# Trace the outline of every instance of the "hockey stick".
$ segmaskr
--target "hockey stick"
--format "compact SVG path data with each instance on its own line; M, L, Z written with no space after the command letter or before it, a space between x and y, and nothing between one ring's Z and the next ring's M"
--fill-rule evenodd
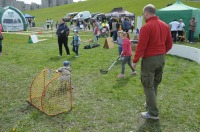
M112 64L108 69L100 69L100 72L103 74L107 74L108 72L115 64L120 57L118 57Z

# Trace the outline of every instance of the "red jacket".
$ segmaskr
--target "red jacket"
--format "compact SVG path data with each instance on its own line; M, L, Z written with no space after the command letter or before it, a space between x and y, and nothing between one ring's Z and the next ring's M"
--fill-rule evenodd
M132 52L131 43L129 39L127 38L123 40L122 52L121 55L124 56L132 56Z
M95 27L94 30L94 35L98 35L98 29L99 31L98 27Z
M137 63L138 62L140 58L145 58L158 55L165 54L172 48L172 40L169 26L158 18L157 16L150 17L152 18L147 19L146 24L142 27L140 31L139 40L136 50L133 60L133 63Z

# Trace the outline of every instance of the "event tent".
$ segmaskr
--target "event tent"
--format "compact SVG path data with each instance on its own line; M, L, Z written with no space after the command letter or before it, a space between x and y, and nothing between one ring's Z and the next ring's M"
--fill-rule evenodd
M0 23L2 24L3 30L4 31L21 31L26 30L27 26L27 25L24 15L16 8L10 6L6 6L8 7L0 8Z
M24 16L26 19L30 18L34 19L35 17L28 14L24 14Z
M159 16L159 18L168 24L175 19L180 20L178 19L183 19L183 23L184 22L186 27L185 28L186 31L188 31L188 26L189 22L192 17L195 17L197 23L196 25L195 37L197 37L199 35L200 31L200 24L197 24L200 23L200 9L188 6L182 3L178 0L173 5L157 10L157 16Z
M122 7L117 7L119 8L115 8L110 12L105 14L106 17L119 17L126 16L124 17L134 18L135 15L134 14L124 10Z

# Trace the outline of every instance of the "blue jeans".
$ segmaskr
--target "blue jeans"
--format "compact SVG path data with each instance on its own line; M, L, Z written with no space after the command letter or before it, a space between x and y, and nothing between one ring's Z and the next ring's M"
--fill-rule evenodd
M113 32L113 37L112 35L113 41L115 41L117 40L117 34L118 30L114 31Z
M77 57L78 55L78 53L79 45L74 45L73 48L73 52L77 53L76 54Z
M121 55L122 49L122 47L120 45L118 48L119 55Z
M2 52L2 40L0 40L0 52Z
M188 41L190 42L194 42L194 31L190 30L189 29Z

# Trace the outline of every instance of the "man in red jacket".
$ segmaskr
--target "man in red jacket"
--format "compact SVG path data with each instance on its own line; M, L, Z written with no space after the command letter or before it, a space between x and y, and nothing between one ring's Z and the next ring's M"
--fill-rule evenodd
M141 116L146 119L159 119L159 110L158 110L156 101L157 91L158 84L161 82L163 70L165 62L165 55L172 47L172 40L169 26L158 18L155 14L156 12L154 5L150 4L146 6L145 6L143 10L143 16L146 22L146 24L142 27L140 31L139 40L136 51L134 56L133 61L132 67L135 68L137 63L138 62L140 58L142 58L141 67L141 81L144 88L144 91L146 99L146 104L147 112L143 112L142 111Z

